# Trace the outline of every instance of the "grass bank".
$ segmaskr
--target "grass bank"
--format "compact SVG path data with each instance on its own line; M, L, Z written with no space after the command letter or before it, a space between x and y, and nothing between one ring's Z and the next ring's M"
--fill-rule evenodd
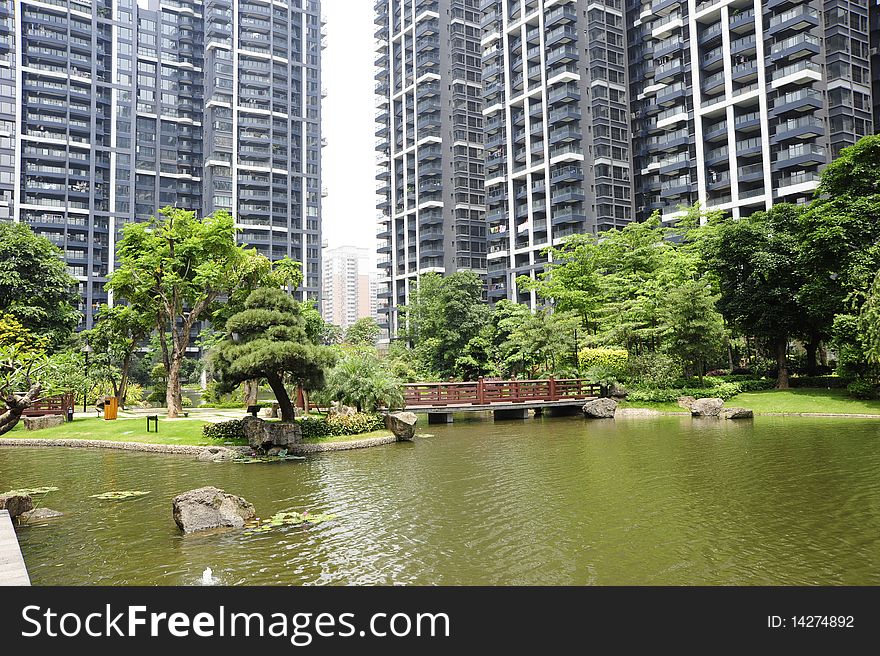
M867 401L851 398L844 389L807 389L773 390L743 393L725 402L726 407L742 407L751 409L757 414L835 414L880 415L880 401ZM675 403L652 403L626 402L620 406L624 408L641 408L657 410L663 412L683 412L682 408Z
M14 429L0 438L18 438L55 440L60 439L70 439L127 442L150 444L193 446L219 446L220 442L203 437L202 428L207 422L195 419L159 420L159 432L146 432L146 418L124 418L112 421L90 417L77 419L58 427L33 432L24 430L23 423L19 423ZM379 430L368 433L324 438L310 438L303 440L304 444L324 444L356 441L370 438L391 436L391 431ZM235 441L234 445L246 445L247 441Z
M206 422L192 419L163 420L159 418L159 432L146 432L146 418L119 419L111 421L90 417L76 419L70 423L66 423L62 426L36 431L26 431L21 422L12 430L0 438L57 439L74 439L191 446L216 446L217 443L204 437L201 430Z

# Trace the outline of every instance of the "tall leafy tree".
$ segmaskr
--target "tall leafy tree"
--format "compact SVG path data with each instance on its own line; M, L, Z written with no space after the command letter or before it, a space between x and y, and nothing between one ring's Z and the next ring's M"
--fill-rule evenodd
M379 337L381 330L376 320L372 317L365 317L357 320L347 329L344 339L345 343L353 345L365 345L374 346Z
M129 380L132 362L136 349L149 335L155 324L155 318L130 306L117 305L115 306L103 306L99 311L95 327L83 335L93 349L92 374L108 381L120 406L124 406Z
M236 245L234 220L230 214L221 211L199 220L193 212L167 206L148 222L127 224L117 250L120 265L111 276L106 288L135 308L155 317L168 378L166 398L169 417L178 417L182 409L181 368L196 322L208 317L219 299L232 293L258 269L265 269L265 258Z
M483 282L477 274L469 271L460 271L444 277L434 273L424 274L411 292L410 304L401 309L401 317L407 337L424 374L446 378L454 376L456 359L473 337L477 335L488 320L490 312L483 299Z
M789 387L787 355L789 340L801 331L804 312L799 297L806 278L799 262L801 207L782 203L766 212L760 212L738 220L729 219L709 227L703 234L701 243L709 268L718 278L721 294L717 307L727 319L746 333L764 340L773 348L778 369L777 387L783 389Z
M295 410L287 389L288 385L299 385L308 390L321 389L324 385L325 372L334 365L336 357L332 349L317 343L309 337L301 304L280 289L264 288L253 291L246 301L244 310L232 316L226 324L226 337L212 353L213 365L223 387L228 390L249 380L266 379L279 404L283 421L294 421Z
M82 318L76 307L78 300L76 292L77 282L68 272L59 249L47 239L36 236L26 224L0 222L0 312L14 316L23 326L36 335L46 335L49 339L49 349L56 349L68 341L73 331Z

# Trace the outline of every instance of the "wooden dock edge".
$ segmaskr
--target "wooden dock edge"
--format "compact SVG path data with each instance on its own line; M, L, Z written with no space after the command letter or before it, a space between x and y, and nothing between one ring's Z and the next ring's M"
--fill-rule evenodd
M11 518L7 510L0 510L0 586L30 586L30 580Z

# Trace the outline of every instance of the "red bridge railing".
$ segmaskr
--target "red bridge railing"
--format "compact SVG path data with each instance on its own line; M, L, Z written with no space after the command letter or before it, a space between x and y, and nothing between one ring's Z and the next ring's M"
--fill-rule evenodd
M23 412L23 416L32 417L48 415L66 415L68 408L74 407L74 396L72 391L59 396L43 399L33 404Z
M476 382L454 383L420 383L404 385L404 400L407 408L424 407L439 407L451 405L488 405L497 403L550 402L586 399L600 396L600 386L582 379L557 379L551 378L540 380L495 381L480 379Z

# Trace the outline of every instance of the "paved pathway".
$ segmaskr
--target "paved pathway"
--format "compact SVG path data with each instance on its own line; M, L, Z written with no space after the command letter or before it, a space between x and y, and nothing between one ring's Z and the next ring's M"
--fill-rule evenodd
M0 586L30 586L30 581L11 519L7 510L0 510Z

